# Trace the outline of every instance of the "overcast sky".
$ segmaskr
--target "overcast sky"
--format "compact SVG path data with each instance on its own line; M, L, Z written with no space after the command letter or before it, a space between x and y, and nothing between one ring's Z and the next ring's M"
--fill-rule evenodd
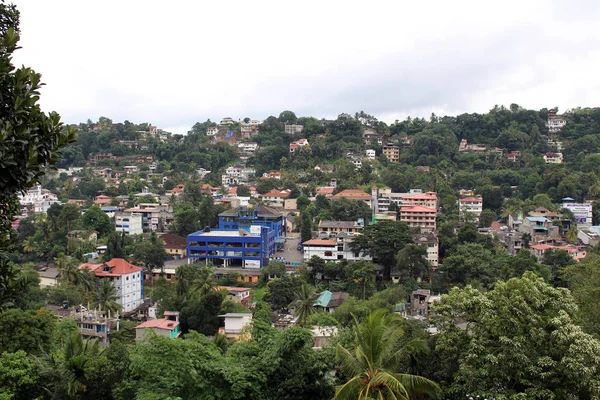
M21 16L21 48L15 57L16 64L30 66L43 75L42 106L45 111L58 110L65 122L76 123L105 116L116 121L149 122L171 132L184 133L197 121L219 121L222 117L263 119L289 109L301 116L332 118L343 112L352 113L363 110L389 123L407 116L454 115L466 112L485 112L497 104L517 103L525 108L598 106L600 87L600 2L595 0L550 2L529 0L505 1L299 1L84 1L17 0Z

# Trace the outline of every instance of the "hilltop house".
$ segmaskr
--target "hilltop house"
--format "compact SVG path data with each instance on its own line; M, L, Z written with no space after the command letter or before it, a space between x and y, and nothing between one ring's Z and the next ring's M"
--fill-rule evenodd
M84 263L79 266L80 269L87 268L99 279L106 279L111 281L116 289L116 292L118 297L117 302L122 305L124 312L131 311L143 303L143 285L144 275L143 268L131 264L121 258L114 258L102 264Z

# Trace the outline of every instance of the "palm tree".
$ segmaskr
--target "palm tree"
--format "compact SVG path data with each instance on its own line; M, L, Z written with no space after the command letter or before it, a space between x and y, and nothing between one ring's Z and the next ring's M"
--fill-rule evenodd
M335 400L348 399L358 400L377 399L395 399L409 400L417 394L426 394L435 398L441 395L440 389L436 383L420 376L395 372L401 359L406 359L410 361L409 348L424 348L416 345L418 338L403 345L402 341L404 332L401 327L401 319L396 315L387 315L383 309L370 314L368 318L359 324L355 317L354 324L354 342L350 351L338 344L337 349L338 355L341 360L341 369L351 377L347 382L336 389Z
M108 279L101 279L100 284L97 289L95 299L97 304L101 310L106 312L108 311L115 312L121 309L121 305L117 301L119 298L115 287L112 282Z
M193 270L191 266L187 264L183 264L177 268L175 275L176 285L176 292L179 297L183 299L187 298L189 291L189 284L192 278L193 274Z
M311 288L307 283L303 283L299 291L296 292L295 299L289 306L290 308L294 308L294 314L298 319L300 325L305 326L309 317L316 312L314 305L317 295Z
M568 242L571 243L576 243L578 239L578 231L576 225L572 225L568 232L567 230L566 237Z
M100 353L98 343L94 340L87 340L84 342L79 331L75 331L66 342L64 348L64 360L62 368L67 386L68 395L72 398L77 398L86 391L85 383L86 365L89 360L95 357Z
M66 283L70 283L76 285L79 280L79 269L75 259L70 257L63 254L60 254L55 260L57 268L60 273L61 280Z
M46 361L41 364L40 374L49 384L49 391L62 398L67 397L73 399L78 399L83 398L86 388L86 367L89 361L101 355L102 353L96 340L83 340L80 332L75 329L66 339L62 347L62 356L57 356L54 354L47 354L39 361Z
M88 268L80 269L77 260L71 257L60 254L55 260L63 282L72 285L81 287L86 292L92 291L95 285L95 276Z
M93 290L96 285L97 280L95 274L87 267L79 270L79 274L77 276L77 280L76 284L82 288L83 288L85 292L89 292L93 291Z
M194 287L197 292L202 296L208 293L212 290L217 286L216 277L212 266L203 266L197 273L197 277L194 282Z

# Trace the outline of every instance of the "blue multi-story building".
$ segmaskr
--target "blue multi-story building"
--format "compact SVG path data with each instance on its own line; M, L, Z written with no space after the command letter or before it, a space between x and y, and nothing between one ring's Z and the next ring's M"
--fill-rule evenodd
M232 209L219 214L219 230L236 230L241 229L249 232L251 226L263 226L274 232L276 240L286 235L285 223L285 216L272 208L258 204L257 208L241 207Z
M275 232L267 227L254 225L250 227L249 232L242 229L228 230L213 230L209 228L191 234L187 236L188 244L187 249L189 262L204 260L212 262L216 266L239 268L261 268L268 263L268 259L275 253Z

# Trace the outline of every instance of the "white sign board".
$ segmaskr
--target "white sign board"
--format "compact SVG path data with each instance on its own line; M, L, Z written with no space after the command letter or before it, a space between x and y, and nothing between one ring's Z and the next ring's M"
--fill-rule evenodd
M251 234L255 234L260 235L261 231L261 226L253 225L251 226L250 227L250 232Z
M575 217L575 222L579 224L592 224L592 208L593 210L592 204L584 203L563 203L561 207L566 208L572 211Z
M245 268L259 269L260 267L260 261L258 260L245 260Z

